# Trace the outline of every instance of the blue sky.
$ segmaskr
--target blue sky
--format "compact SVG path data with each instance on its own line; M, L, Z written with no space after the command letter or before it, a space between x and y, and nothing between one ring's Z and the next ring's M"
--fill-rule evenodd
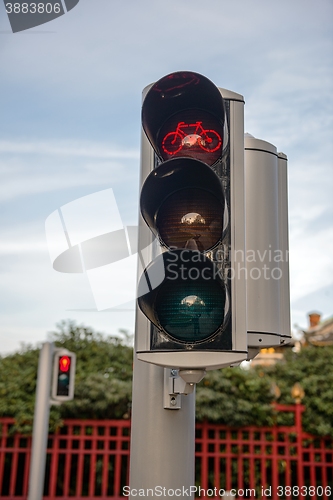
M106 333L116 334L119 328L134 329L134 304L126 304L123 312L94 312L94 301L86 276L57 273L52 268L45 237L45 221L52 212L76 199L112 187L124 225L136 225L138 214L141 91L146 85L173 71L190 70L204 74L217 85L242 94L245 98L245 131L272 143L289 156L289 201L292 322L307 326L306 313L318 309L325 318L333 314L333 236L332 157L333 35L332 31L333 7L331 0L234 0L189 0L161 2L157 1L80 0L79 4L67 14L51 22L23 32L12 34L4 6L0 2L0 97L1 101L0 140L0 259L0 353L17 350L21 343L34 343L46 340L58 321L69 318Z

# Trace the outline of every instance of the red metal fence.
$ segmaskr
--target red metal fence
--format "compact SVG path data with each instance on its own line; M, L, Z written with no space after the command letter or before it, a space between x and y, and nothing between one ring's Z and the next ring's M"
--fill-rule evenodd
M230 428L224 425L200 423L196 427L196 475L197 495L201 498L220 498L222 491L232 491L236 498L305 499L333 500L333 440L329 438L320 438L304 433L302 429L301 415L304 409L303 405L287 406L277 405L277 411L290 413L294 416L292 425L288 426ZM44 494L44 499L83 500L104 500L124 498L123 486L128 485L130 431L130 421L65 420L65 425L55 434L49 436ZM2 418L0 440L0 500L27 500L31 437L11 433L14 419Z

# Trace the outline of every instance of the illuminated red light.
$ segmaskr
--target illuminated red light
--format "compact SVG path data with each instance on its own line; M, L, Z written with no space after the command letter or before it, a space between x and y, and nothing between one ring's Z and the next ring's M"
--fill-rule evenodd
M172 156L190 149L193 148L199 148L205 152L212 153L222 148L222 140L220 135L214 129L204 129L201 120L191 124L188 124L182 121L177 124L176 130L167 133L162 140L162 148L165 154Z
M61 356L59 359L59 369L63 372L68 372L70 367L71 360L70 357L66 356Z

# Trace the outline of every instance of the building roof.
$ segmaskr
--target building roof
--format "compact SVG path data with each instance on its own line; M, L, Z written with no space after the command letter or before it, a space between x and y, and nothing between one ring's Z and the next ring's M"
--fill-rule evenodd
M307 342L314 345L320 346L333 345L333 316L328 319L313 326L310 326L308 330L303 330L304 335Z

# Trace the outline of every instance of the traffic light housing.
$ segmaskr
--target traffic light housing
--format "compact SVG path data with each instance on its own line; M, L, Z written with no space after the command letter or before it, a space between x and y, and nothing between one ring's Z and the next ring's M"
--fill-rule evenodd
M177 72L166 76L145 90L142 115L141 184L139 234L139 273L136 325L136 350L138 359L166 367L193 369L213 369L239 362L247 357L246 311L246 285L244 273L238 272L245 250L244 187L244 151L243 98L239 94L219 89L204 76L191 72Z
M287 157L282 153L278 153L276 146L247 134L245 138L245 182L246 214L247 288L247 320L249 355L250 360L263 348L283 345L289 343L291 339L290 314L289 267L288 221L287 184Z
M74 397L75 373L76 365L76 354L62 349L55 352L53 363L53 375L51 396L53 400L62 402L72 400Z

